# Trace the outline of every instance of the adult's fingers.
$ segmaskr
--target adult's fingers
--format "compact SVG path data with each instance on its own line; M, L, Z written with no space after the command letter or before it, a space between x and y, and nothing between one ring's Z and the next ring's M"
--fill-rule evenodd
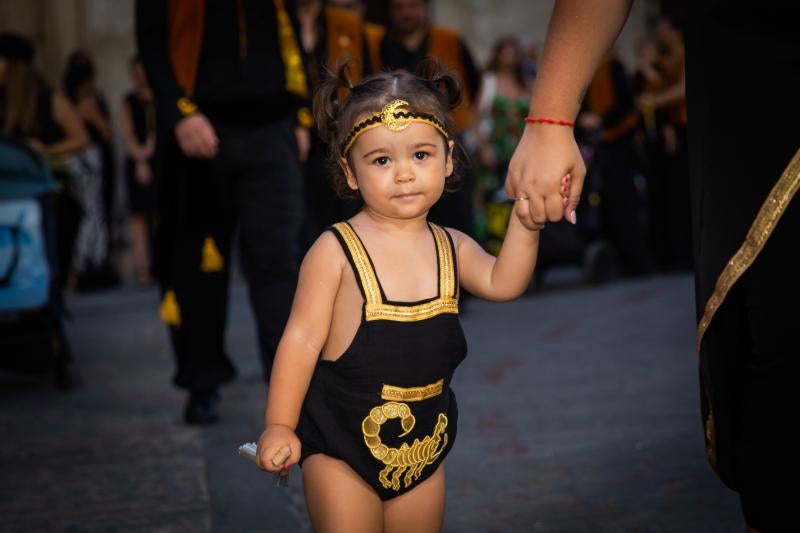
M516 200L514 206L514 213L519 219L523 226L529 230L534 230L539 229L539 225L532 220L527 200Z
M585 166L584 167L574 169L571 173L571 182L569 192L569 198L564 209L564 215L571 223L576 224L577 219L576 212L580 199L585 178L586 172Z

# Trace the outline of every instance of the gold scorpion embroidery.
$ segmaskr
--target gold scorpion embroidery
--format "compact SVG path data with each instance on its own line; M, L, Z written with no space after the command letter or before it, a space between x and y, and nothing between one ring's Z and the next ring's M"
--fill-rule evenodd
M408 488L414 480L418 479L425 466L432 464L439 456L447 445L448 437L445 432L448 422L447 415L440 413L432 434L426 435L422 441L416 438L410 446L405 442L398 448L391 448L382 443L379 435L382 425L389 420L399 418L403 432L399 437L405 436L414 428L415 418L407 404L391 401L372 409L362 423L364 440L372 455L386 466L379 474L379 480L383 487L398 491L400 487L400 480L403 475L404 486Z

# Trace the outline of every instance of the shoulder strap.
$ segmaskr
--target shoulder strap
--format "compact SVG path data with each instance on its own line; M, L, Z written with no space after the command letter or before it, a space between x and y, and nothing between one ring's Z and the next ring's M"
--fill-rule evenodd
M329 228L334 232L343 248L353 269L358 284L366 305L377 305L381 303L380 289L371 260L358 236L350 225L346 222L339 222Z
M430 223L436 243L439 268L439 276L440 298L457 298L458 292L457 267L454 250L455 248L448 232L443 228L435 224Z

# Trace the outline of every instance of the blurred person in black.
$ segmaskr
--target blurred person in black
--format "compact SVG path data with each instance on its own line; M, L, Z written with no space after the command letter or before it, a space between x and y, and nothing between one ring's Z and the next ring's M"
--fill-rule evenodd
M348 71L353 84L358 83L362 77L375 71L369 54L365 23L360 16L360 2L350 2L339 8L334 1L327 6L322 0L298 0L297 4L300 34L307 79L312 93L316 90L329 71L336 71L338 65L348 60ZM337 196L332 185L328 148L311 125L311 118L309 114L303 124L310 129L310 147L304 164L306 209L300 246L307 249L327 226L353 216L361 206L358 198L342 199ZM310 98L306 105L311 106Z
M644 221L639 208L640 201L634 180L637 164L634 136L639 120L629 77L621 61L612 54L608 54L601 63L587 89L582 108L576 122L575 133L577 141L584 144L592 153L588 179L595 179L600 201L600 212L599 237L609 241L615 249L622 275L640 275L651 271L650 258L644 230Z
M389 0L389 29L380 40L380 69L403 69L415 73L425 56L432 56L457 75L462 84L462 101L453 112L453 119L462 133L471 123L473 106L481 83L481 77L469 50L457 32L430 23L429 0ZM455 228L473 236L473 197L474 179L470 168L466 167L461 174L462 182L458 190L443 197L431 211L431 220L439 224Z
M685 87L685 51L681 20L674 16L661 15L657 21L656 36L660 51L656 65L663 76L662 82L639 95L637 105L644 112L657 114L662 121L659 132L661 149L660 164L663 178L654 192L663 223L659 227L665 245L666 259L662 264L667 269L688 270L692 268L691 225L685 214L689 208L689 193L690 189L687 130L687 117Z
M156 221L156 187L153 168L156 134L156 113L154 97L139 57L134 57L130 63L133 90L127 93L123 99L120 111L120 127L125 147L126 157L125 170L128 187L128 206L130 211L132 244L136 283L140 286L148 286L151 282L151 243Z
M64 92L73 104L81 117L94 147L81 152L70 162L69 171L84 211L84 218L79 232L74 261L77 288L82 290L105 288L117 284L118 278L110 264L111 239L113 224L113 203L115 188L115 162L112 143L113 131L107 101L96 85L96 70L90 53L84 49L77 49L68 58L62 82Z
M298 244L303 205L298 143L307 146L308 132L298 124L302 104L309 92L301 60L295 2L243 0L139 0L135 6L139 53L158 102L157 177L159 185L156 272L163 289L161 317L169 326L178 367L173 383L190 392L184 415L186 423L207 424L218 420L218 387L235 377L235 368L226 353L224 343L232 238L237 225L241 247L241 261L256 319L264 374L268 380L277 343L288 316L296 282L300 250Z
M657 269L669 269L671 255L669 234L667 185L665 169L666 165L662 131L665 123L666 110L643 104L639 109L640 118L636 133L636 141L639 154L639 167L645 180L647 189L648 213L647 219L650 248L654 264ZM638 44L635 70L633 75L632 84L635 100L642 101L642 95L655 93L663 88L666 81L660 62L659 46L655 38L646 37Z

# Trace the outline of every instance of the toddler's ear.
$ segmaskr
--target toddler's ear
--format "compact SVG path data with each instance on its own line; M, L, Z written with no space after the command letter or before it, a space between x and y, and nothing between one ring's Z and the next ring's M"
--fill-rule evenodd
M453 157L454 150L455 144L453 140L448 141L448 145L446 161L446 171L445 175L448 176L452 175L454 170Z
M355 175L350 166L348 160L344 157L340 157L339 162L340 166L345 175L347 182L348 186L353 190L358 190L358 184Z

